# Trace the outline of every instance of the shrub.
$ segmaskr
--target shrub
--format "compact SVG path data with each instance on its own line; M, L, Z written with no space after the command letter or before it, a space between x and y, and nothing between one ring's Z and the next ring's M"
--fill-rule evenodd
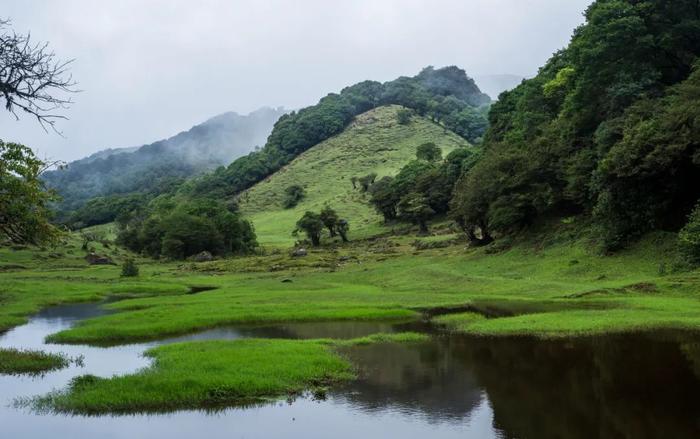
M683 258L689 263L693 265L700 265L700 203L698 203L688 217L688 221L678 234L678 242L679 250Z
M285 197L283 201L283 205L285 209L290 209L296 206L305 196L305 192L302 186L296 185L291 185L285 189Z
M131 257L125 260L122 266L121 277L137 277L139 274L139 269L135 262Z

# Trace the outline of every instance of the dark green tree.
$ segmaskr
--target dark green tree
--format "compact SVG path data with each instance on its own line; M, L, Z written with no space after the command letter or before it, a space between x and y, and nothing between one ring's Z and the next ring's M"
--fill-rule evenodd
M422 160L430 162L439 162L442 158L442 151L435 143L429 142L418 146L416 152L416 156L418 160Z
M397 122L401 125L407 125L410 123L412 115L412 111L406 108L402 108L397 111Z
M289 209L295 207L305 196L305 192L303 187L299 185L289 185L285 190L283 205L285 209Z
M296 222L296 228L293 233L295 236L300 232L304 232L309 240L311 241L313 246L319 246L320 244L321 233L324 227L324 225L319 214L309 211L308 211Z
M436 213L430 206L427 198L423 194L412 192L402 198L398 205L398 209L400 213L401 217L405 218L410 221L419 226L420 233L428 233L427 221Z
M326 205L320 212L320 218L326 228L328 229L330 237L335 237L338 224L339 220L339 217L335 210L333 210L330 206Z
M349 240L347 234L349 230L350 227L348 221L344 219L340 219L337 224L337 230L339 235L340 235L343 242L349 242Z
M698 203L689 216L686 224L681 230L678 235L678 242L679 250L681 254L687 262L693 265L700 265L700 203Z
M370 189L370 202L376 210L379 213L383 216L385 221L395 220L397 216L397 209L396 207L400 199L399 194L394 190L393 177L385 176L380 179L373 184Z

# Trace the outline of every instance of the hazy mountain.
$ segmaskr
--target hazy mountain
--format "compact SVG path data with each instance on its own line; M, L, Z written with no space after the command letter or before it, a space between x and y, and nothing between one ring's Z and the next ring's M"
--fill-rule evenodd
M281 108L262 108L247 115L240 115L234 112L223 113L167 139L137 147L119 148L100 151L88 157L69 163L66 169L47 172L44 177L49 187L54 188L63 197L62 210L76 209L89 198L118 193L140 192L152 190L169 179L186 177L227 164L251 151L257 146L265 144L274 124L286 111Z

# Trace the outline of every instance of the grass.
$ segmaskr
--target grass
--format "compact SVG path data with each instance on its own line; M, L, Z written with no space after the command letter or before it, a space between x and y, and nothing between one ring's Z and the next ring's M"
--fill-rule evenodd
M317 388L354 378L355 374L350 364L333 349L337 346L347 346L394 342L419 342L427 340L427 336L413 333L400 334L379 334L349 341L317 340L281 340L257 339L177 343L151 349L145 353L154 360L152 366L135 374L108 378L100 378L89 375L76 378L66 391L53 393L33 401L38 408L65 413L86 414L156 412L191 408L216 407L254 403L299 393L310 388Z
M39 375L48 372L61 369L66 367L70 364L71 360L64 355L47 353L41 351L10 349L0 349L0 374L11 375L23 374L34 375Z
M464 244L452 244L448 247L416 251L412 245L414 236L392 236L313 250L304 258L293 258L284 252L198 264L140 261L141 277L131 280L120 278L119 267L76 265L72 254L47 264L30 256L35 250L0 250L0 257L11 263L22 259L27 268L0 272L0 329L21 323L42 306L70 301L96 300L114 294L128 299L108 305L119 312L85 321L71 329L52 335L49 340L64 343L108 344L160 338L221 326L257 323L348 320L418 319L426 309L447 308L476 310L492 318L476 320L470 315L436 318L454 329L482 335L528 334L548 337L668 328L700 329L700 273L696 271L665 274L659 266L671 267L675 256L673 234L653 233L630 249L611 256L598 255L579 234L575 224L554 224L544 233L533 233L506 249L465 249ZM187 294L191 285L216 288L196 294ZM433 227L445 236L455 237L447 227Z
M353 188L350 178L364 176L374 171L379 177L396 174L400 168L414 158L417 146L432 141L442 148L444 156L455 148L470 146L465 140L425 118L415 116L409 125L398 125L396 114L400 106L388 106L375 109L361 115L343 133L317 145L299 156L283 169L239 196L241 211L253 222L259 242L266 247L289 247L296 240L291 234L296 222L307 210L320 211L326 203L338 211L340 216L349 220L351 226L350 239L364 238L388 230L368 203L368 196ZM293 184L299 184L305 188L306 198L294 208L285 210L282 206L285 188Z
M475 323L486 319L485 315L475 312L468 312L449 314L439 316L433 319L434 322L443 325L452 330L459 331L466 331L469 326Z

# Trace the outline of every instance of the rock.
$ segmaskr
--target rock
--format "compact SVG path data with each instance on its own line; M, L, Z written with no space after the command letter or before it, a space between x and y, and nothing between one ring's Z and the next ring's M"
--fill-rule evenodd
M281 280L282 283L292 283L293 281L292 279L286 278Z
M213 260L213 256L210 252L206 251L202 251L193 257L194 262L206 262L211 261Z
M116 265L110 258L105 256L101 256L95 253L89 253L85 256L85 260L91 265Z
M304 248L300 248L293 250L291 254L293 258L294 257L303 257L308 255L308 253L306 249Z

